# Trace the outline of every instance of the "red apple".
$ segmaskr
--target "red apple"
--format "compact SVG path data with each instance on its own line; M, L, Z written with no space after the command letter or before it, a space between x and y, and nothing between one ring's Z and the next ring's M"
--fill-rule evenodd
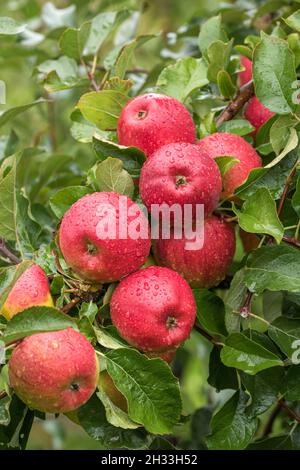
M158 264L174 269L185 278L188 283L193 287L208 288L218 285L225 277L233 260L235 249L235 234L232 226L215 215L206 219L204 223L204 242L202 248L194 250L187 250L187 241L196 240L190 234L186 237L179 239L175 239L173 234L170 239L161 239L154 242L154 248L155 254Z
M111 192L99 192L84 196L71 206L64 216L59 230L59 242L62 253L69 267L84 280L102 283L113 282L137 270L145 263L150 251L150 241L148 220L137 204L127 197ZM131 228L134 233L130 234ZM140 228L142 224L144 231Z
M185 142L194 143L196 139L195 126L190 114L183 104L174 98L164 95L152 93L148 93L137 97L131 100L122 111L118 123L118 137L120 145L139 147L148 157L160 147L168 143L179 142Z
M178 204L182 207L186 204L204 204L204 210L206 215L212 212L217 206L222 188L222 181L220 172L216 163L203 151L196 144L182 143L172 143L164 146L159 149L147 160L142 169L140 179L140 191L141 197L149 212L151 211L151 205L165 203L170 206L174 204Z
M175 348L188 338L196 317L196 305L192 291L184 279L177 273L169 269L156 266L152 266L134 273L122 280L114 292L111 301L111 318L119 333L128 343L143 351L165 352Z
M262 167L262 162L260 157L252 146L243 138L237 135L226 133L214 133L203 138L198 143L202 151L207 153L212 158L227 156L233 157L239 160L239 163L237 163L226 172L223 179L223 186L224 190L222 194L222 198L227 198L233 194L236 188L240 186L247 178L252 168Z
M53 301L50 293L48 279L45 273L41 267L35 264L24 271L22 275L18 279L9 294L2 308L1 313L9 320L18 313L28 308L35 306L53 306Z
M99 373L98 361L93 347L83 335L72 328L59 331L35 334L26 338L15 348L9 361L9 380L11 386L22 401L28 406L43 412L55 413L68 412L78 408L88 400L96 389Z
M257 135L256 134L262 125L276 114L272 112L261 103L255 95L254 97L249 100L245 107L244 112L245 117L252 125L256 129L253 135ZM252 78L252 61L247 58L248 57L241 56L241 63L245 70L239 73L239 80L240 86L242 86L249 82Z

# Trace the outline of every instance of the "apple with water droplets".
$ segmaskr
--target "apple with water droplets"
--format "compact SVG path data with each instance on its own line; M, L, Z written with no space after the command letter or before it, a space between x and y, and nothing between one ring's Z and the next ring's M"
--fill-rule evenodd
M184 279L175 271L163 267L153 266L141 270L128 276L120 282L113 294L111 301L111 318L120 335L130 344L142 351L149 352L165 352L176 348L189 337L196 318L196 305L192 290Z
M169 96L155 93L148 93L134 98L125 106L120 115L118 122L118 136L119 144L126 146L133 146L138 148L144 152L149 158L157 149L166 144L176 142L182 142L195 143L196 137L195 125L189 112L181 102Z
M13 350L8 367L10 384L17 396L29 407L44 412L52 413L69 412L81 406L89 399L96 389L99 373L98 360L94 349L85 336L71 328L59 331L40 333L27 337Z

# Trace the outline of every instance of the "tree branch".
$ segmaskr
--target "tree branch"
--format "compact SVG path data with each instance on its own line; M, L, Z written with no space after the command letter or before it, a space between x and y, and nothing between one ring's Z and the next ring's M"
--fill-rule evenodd
M253 295L253 293L248 290L247 289L247 293L245 301L240 310L240 314L243 318L247 318L251 312L251 306Z
M79 297L76 297L73 299L60 310L64 313L68 313L72 308L78 304L81 300Z
M0 238L0 254L1 254L11 262L11 264L19 264L21 261L15 254L11 252L9 248L7 246L4 240Z
M271 432L272 432L274 423L282 408L281 404L278 402L276 406L272 412L267 422L262 434L262 437L268 437Z
M251 81L242 87L237 95L228 105L222 112L217 119L216 124L218 128L222 123L223 123L232 119L242 108L250 99L254 94L254 86L253 81Z
M291 418L299 423L300 423L300 416L291 408L287 405L283 398L281 398L278 403L287 413Z
M277 214L280 215L285 201L289 191L290 186L294 177L296 173L298 162L298 157L297 159L292 169L292 170L287 179L286 182L283 193L279 202L279 204L277 210Z
M208 340L215 346L219 347L219 349L222 345L223 344L219 342L212 336L202 328L199 325L195 324L194 327L195 330Z
M8 396L6 392L5 391L1 391L3 392L0 392L0 400L3 399Z
M299 242L296 238L292 238L290 237L284 236L282 240L287 243L292 245L298 248L300 248L300 240Z

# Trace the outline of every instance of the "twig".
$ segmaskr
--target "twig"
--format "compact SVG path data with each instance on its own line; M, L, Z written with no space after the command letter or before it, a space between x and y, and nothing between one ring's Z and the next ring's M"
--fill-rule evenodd
M4 240L2 239L0 239L0 254L1 254L6 258L13 264L18 264L22 261L14 254L13 254L7 246Z
M68 313L72 308L78 304L81 300L79 297L76 297L73 299L60 310L64 313Z
M240 314L243 318L247 318L250 315L251 311L251 306L253 295L253 293L248 290L247 293L245 301L240 310Z
M199 325L195 324L194 327L195 330L208 340L215 346L219 347L219 348L223 346L223 343L222 343L218 341L212 336L202 328Z
M133 73L148 74L149 72L149 71L143 68L142 68L136 67L138 68L133 68L126 71L128 73ZM96 68L97 70L101 71L106 72L106 71L105 67L101 65L97 65Z
M94 75L94 70L95 72L96 67L93 61L93 64L91 72L88 67L88 66L83 59L81 59L81 63L85 68L87 76L91 83L91 84L95 91L99 91L99 87L97 83L96 82Z
M217 119L216 124L218 128L222 123L223 123L232 119L239 111L250 99L254 94L254 85L252 80L250 82L243 86L237 95L228 105L222 112Z
M293 167L291 172L288 177L286 181L283 193L279 202L279 204L277 210L277 214L280 215L287 196L292 181L296 173L298 162L298 157Z
M296 238L284 236L284 237L281 239L285 242L294 246L298 248L300 248L300 243Z
M54 101L51 97L48 92L45 92L45 96L47 100L48 116L49 125L48 130L49 138L51 146L52 151L55 151L57 148L56 127L55 105Z
M278 403L287 413L291 418L299 423L300 423L300 416L291 408L287 405L283 398L281 398Z

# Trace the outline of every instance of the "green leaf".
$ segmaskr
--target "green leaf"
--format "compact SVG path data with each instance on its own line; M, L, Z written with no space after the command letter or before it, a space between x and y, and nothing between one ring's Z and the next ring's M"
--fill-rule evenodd
M282 149L285 149L285 154L283 157L297 146L298 142L298 138L297 133L293 127L299 122L292 116L289 115L285 116L279 116L275 121L272 126L270 130L270 141L273 149L276 154L279 155ZM287 144L291 138L292 135L293 140L290 144L290 146L286 149ZM271 162L274 167L274 160L272 162ZM294 148L289 148L292 146ZM275 162L277 162L276 158Z
M124 78L126 72L130 65L135 50L150 40L156 37L156 35L143 35L135 38L126 44L122 46L111 68L111 76L115 76L119 78ZM107 59L104 65L107 67Z
M300 176L299 176L297 181L296 188L292 198L292 204L293 208L300 218Z
M284 234L284 228L277 214L276 204L267 188L260 188L251 196L245 200L241 210L238 210L235 206L233 209L239 220L240 227L247 232L252 233L261 233L271 235L279 243L280 243Z
M91 186L96 191L112 191L132 198L134 191L134 184L132 179L128 172L123 167L122 161L116 158L107 157L104 161L98 163L88 172L87 179L87 184Z
M9 424L10 420L10 416L9 409L11 401L11 398L7 396L7 397L4 398L0 400L0 426L6 426Z
M246 199L257 191L258 188L267 188L270 192L273 198L277 200L282 196L286 180L298 158L298 154L297 149L292 151L274 166L268 166L251 170L247 180L234 192L240 199Z
M234 120L227 121L221 124L222 125L218 128L218 132L221 132L230 133L242 136L252 133L255 129L250 123L250 122L244 119L232 119Z
M221 71L226 70L229 64L230 56L232 49L233 44L233 40L227 43L218 40L214 42L208 47L207 54L208 59L209 63L207 74L208 80L218 84L218 76Z
M229 289L225 298L225 322L228 333L240 332L241 317L239 313L241 308L244 301L247 290L244 277L245 276L244 269L240 269L234 276Z
M122 10L118 12L104 12L99 14L93 18L91 25L90 33L85 45L83 53L85 55L95 55L99 50L105 41L112 32L117 25L118 25L129 16L129 12L125 10Z
M13 156L6 159L2 164L0 170L0 236L7 240L16 240L16 222L15 218L16 212L16 192L15 194L16 180L17 156Z
M122 146L112 142L102 139L97 135L93 140L93 148L97 156L100 161L104 161L108 157L118 158L122 161L124 168L131 176L136 178L139 176L141 168L144 163L146 159L145 154L139 149L135 147L128 147Z
M213 17L206 21L201 27L200 33L199 35L198 42L200 50L204 56L207 54L208 47L214 42L218 40L226 42L227 40L227 36L223 28L221 15Z
M181 411L181 403L180 394L177 381L172 374L170 369L165 362L159 359L149 359L135 350L129 349L118 349L109 352L106 356L107 371L112 378L116 386L126 398L128 402L128 413L132 420L143 425L149 432L157 434L166 434L171 432L174 425L178 422Z
M62 56L55 60L48 60L38 65L37 70L40 73L39 78L45 89L50 93L80 87L87 87L90 83L88 79L80 76L78 66L75 60L66 56Z
M227 71L222 69L218 72L217 77L217 83L221 94L224 98L231 99L235 96L237 89L237 88L234 83L233 83L230 75Z
M291 292L300 292L300 255L299 250L291 246L285 245L279 246L273 246L261 247L250 254L246 262L245 275L245 282L249 290L252 292L260 293L267 289L273 291L278 291L285 290Z
M86 119L94 124L102 130L112 130L116 129L119 116L123 108L126 104L129 98L122 93L112 90L105 90L98 92L90 92L82 95L77 105L77 107L82 113L85 118Z
M238 377L238 373L236 369L227 367L222 363L220 356L220 348L214 347L210 355L209 362L209 375L207 380L210 385L215 388L217 392L222 390L229 389L235 390L239 389Z
M100 399L104 406L106 411L106 418L108 422L114 426L125 429L136 429L141 426L133 422L126 413L115 405L101 387L101 382L99 382L99 388L97 394L98 398Z
M213 416L211 424L212 434L207 439L207 444L209 449L226 450L237 450L246 448L251 441L256 431L257 425L257 420L247 416L245 411L248 399L248 395L241 391L235 393L215 415Z
M77 413L80 424L90 437L100 442L103 447L109 449L118 449L122 448L135 449L140 449L147 448L148 444L150 444L150 440L144 430L140 429L133 430L131 429L124 429L114 426L107 421L106 414L104 406L95 393L86 404L79 408Z
M291 28L297 31L298 32L300 32L300 10L297 10L291 15L286 18L283 18L286 24Z
M293 52L290 50L287 42L275 36L269 36L262 32L261 41L255 49L254 53L253 70L253 78L255 86L256 97L269 109L274 112L280 114L288 114L294 111L297 106L292 100L293 90L292 85L297 79L295 68L295 61Z
M291 319L281 316L276 319L270 326L268 330L268 333L272 340L277 344L284 354L286 354L288 358L290 358L294 364L298 364L300 353L299 355L300 343L300 320L295 319Z
M263 370L266 369L277 366L283 366L283 362L274 354L266 349L256 342L239 333L232 333L225 341L225 345L222 349L221 354L221 361L228 367L234 367L241 370L250 375L254 375Z
M5 336L2 338L4 342L11 342L36 333L60 330L71 327L77 330L77 326L74 320L70 317L51 307L31 307L16 315L9 322L5 331Z
M260 415L269 409L277 400L280 394L282 384L285 380L284 368L280 367L274 367L270 369L264 370L253 376L241 372L241 378L243 383L251 397L251 402L247 409L248 414L253 417Z
M0 35L16 35L22 32L26 29L26 25L20 23L9 17L0 17Z
M9 109L5 111L0 114L0 127L6 124L12 119L13 119L20 114L37 105L47 102L48 101L43 99L40 99L28 104L14 107Z
M92 192L91 189L83 186L73 186L64 188L56 192L50 199L49 203L52 210L59 220L61 219L65 213L77 200L86 195Z
M70 58L78 60L82 57L84 48L90 33L91 26L91 22L84 22L79 29L71 28L66 29L62 35L60 39L59 45L63 53Z
M125 342L116 338L110 334L110 332L108 328L100 328L94 327L94 330L99 344L108 349L118 349L123 348L123 349L127 346Z
M227 335L224 318L225 314L224 303L218 296L211 292L205 289L194 289L193 292L196 301L197 307L197 319L200 325L207 331L212 334L215 334L223 336Z
M219 168L222 178L223 178L227 171L238 163L240 162L240 160L234 157L228 156L219 156L221 157L216 157L215 160Z
M175 64L170 65L163 69L157 80L157 85L158 91L165 94L173 97L183 102L187 99L190 94L208 84L207 75L207 67L203 59L197 59L190 57L185 57L175 62Z
M294 365L289 368L284 381L284 395L287 401L296 401L300 400L300 366L298 365Z

